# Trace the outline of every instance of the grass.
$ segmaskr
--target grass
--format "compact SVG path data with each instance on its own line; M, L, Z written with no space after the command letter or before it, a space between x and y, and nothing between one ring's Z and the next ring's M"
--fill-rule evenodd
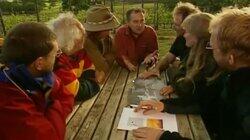
M158 38L159 50L159 54L160 58L166 54L169 50L171 45L173 42L175 38L175 33L172 29L168 28L166 29L159 29L157 32Z

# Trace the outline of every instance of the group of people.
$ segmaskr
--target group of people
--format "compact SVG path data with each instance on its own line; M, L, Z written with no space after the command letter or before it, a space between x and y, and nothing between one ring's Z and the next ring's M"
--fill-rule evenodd
M63 13L46 24L30 22L18 24L10 30L4 40L1 52L0 91L0 139L47 139L60 140L64 139L66 126L65 121L67 116L72 110L75 101L84 101L96 95L100 91L100 86L106 79L114 61L130 71L136 71L138 65L144 64L150 68L138 76L144 79L154 76L160 76L160 72L167 69L169 80L168 85L161 90L161 94L165 97L175 93L179 98L157 101L153 100L142 101L134 111L138 111L147 106L144 110L145 115L152 110L177 114L200 114L203 119L212 139L250 139L250 133L250 78L250 8L239 9L235 8L227 9L215 15L202 12L194 4L179 2L173 10L173 26L176 31L177 36L168 53L158 62L158 45L156 32L153 28L145 24L145 11L140 8L132 8L126 12L127 23L119 27L113 37L110 32L120 25L117 19L105 6L96 5L87 10L85 22L81 23L72 13ZM144 127L133 130L133 136L139 140L189 139L182 137L179 133Z
M141 78L148 78L154 76L160 76L160 71L167 70L169 78L168 85L161 89L161 94L168 97L173 94L179 95L177 98L164 99L160 101L150 100L142 101L135 111L143 110L146 115L153 110L159 112L165 112L177 114L200 114L212 139L224 140L239 139L250 139L250 80L250 29L250 7L240 9L236 8L227 8L214 15L200 11L197 7L189 3L183 3L179 2L173 10L173 16L174 26L177 33L177 36L168 53L157 63L155 67L148 71L143 72L138 76ZM188 139L181 136L177 133L169 133L171 132L152 128L139 128L133 131L133 135L138 139L146 140L147 139Z

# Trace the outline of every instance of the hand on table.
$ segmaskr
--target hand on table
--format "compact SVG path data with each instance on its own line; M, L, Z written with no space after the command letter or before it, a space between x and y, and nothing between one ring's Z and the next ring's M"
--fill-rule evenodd
M145 71L144 72L139 74L139 78L143 79L147 79L147 78L155 76L159 77L160 75L160 71L156 69L151 69L153 70Z
M161 89L160 94L166 96L167 96L174 92L174 88L173 87L169 85L170 86L166 86Z
M163 111L164 109L164 104L162 102L154 100L143 100L145 101L141 101L138 106L134 111L137 112L141 110L143 110L143 114L145 114L145 115L154 113Z
M161 135L162 135L164 131L160 129L146 127L143 127L136 129L132 131L133 135L135 139L136 140L159 140Z

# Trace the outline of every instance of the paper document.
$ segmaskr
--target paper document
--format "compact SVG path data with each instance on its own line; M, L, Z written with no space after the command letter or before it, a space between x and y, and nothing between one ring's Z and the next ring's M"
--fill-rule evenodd
M158 113L147 115L145 115L141 112L143 111L138 112L134 112L134 109L132 108L123 108L123 112L122 112L120 120L118 125L118 129L127 130L131 130L136 129L140 127L148 127L161 129L166 130L173 132L173 131L178 132L177 125L176 117L174 114L162 113Z

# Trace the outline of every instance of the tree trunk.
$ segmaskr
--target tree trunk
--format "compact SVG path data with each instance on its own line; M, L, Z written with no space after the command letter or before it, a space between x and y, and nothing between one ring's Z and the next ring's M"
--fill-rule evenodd
M35 0L35 6L36 12L37 22L40 22L39 12L38 5L38 0Z
M114 2L113 4L114 0L110 0L111 2L111 11L113 14L114 10Z
M3 33L3 35L6 35L6 31L5 27L2 16L2 11L0 7L0 18L1 26Z
M124 1L126 0L123 0L122 3L123 9L123 13L122 11L123 15L123 19L122 22L124 25L125 21L125 12Z

